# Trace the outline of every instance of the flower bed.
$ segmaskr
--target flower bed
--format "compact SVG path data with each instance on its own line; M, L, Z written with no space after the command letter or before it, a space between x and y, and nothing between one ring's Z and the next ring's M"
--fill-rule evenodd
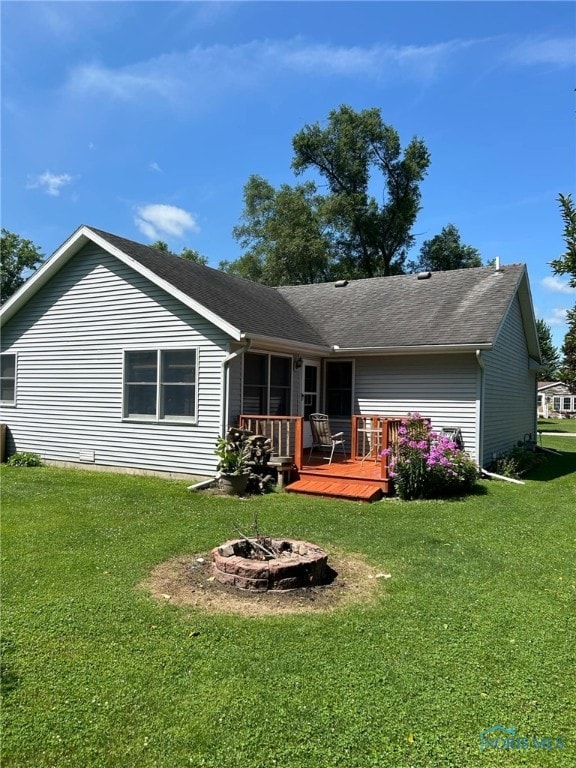
M469 456L449 437L432 431L430 421L415 412L401 422L398 432L398 443L393 447L382 452L390 458L390 475L393 480L397 494L404 500L439 498L470 492L475 484L478 474L477 467Z

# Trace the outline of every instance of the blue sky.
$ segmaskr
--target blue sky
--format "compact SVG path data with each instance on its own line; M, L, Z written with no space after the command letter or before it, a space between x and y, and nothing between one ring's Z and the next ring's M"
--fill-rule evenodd
M562 226L557 195L575 190L575 5L569 2L50 2L2 1L2 226L34 241L48 256L82 223L143 242L165 239L173 251L188 245L206 255L213 267L242 253L230 232L241 216L243 187L251 173L259 173L275 185L293 183L291 138L306 124L325 121L330 111L345 103L358 110L379 107L385 122L398 129L404 147L414 135L424 139L433 160L422 188L422 209L415 227L419 245L451 222L459 228L463 241L478 248L486 261L498 255L503 263L527 262L536 312L552 326L556 345L563 343L565 310L574 304L576 292L552 274L547 262L563 253Z

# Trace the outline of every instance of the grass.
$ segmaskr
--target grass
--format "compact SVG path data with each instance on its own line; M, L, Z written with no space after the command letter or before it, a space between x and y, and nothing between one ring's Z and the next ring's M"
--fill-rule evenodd
M542 431L544 433L550 432L571 433L576 433L576 419L563 419L555 418L557 419L548 418L550 419L538 418L538 431Z
M180 766L231 768L376 768L507 766L566 766L576 764L575 600L574 547L576 540L576 440L549 437L545 443L561 451L522 486L497 481L482 483L482 492L461 501L404 503L393 500L367 505L277 494L242 501L187 492L183 482L48 468L3 468L2 623L4 716L2 766L161 768ZM393 577L382 582L377 602L331 613L250 618L201 612L152 601L135 587L155 565L177 554L206 551L232 535L236 523L249 527L257 510L261 530L310 540L326 547L358 553ZM517 736L529 739L529 749L479 749L479 732L496 724L515 727ZM532 737L563 739L564 749L536 748Z

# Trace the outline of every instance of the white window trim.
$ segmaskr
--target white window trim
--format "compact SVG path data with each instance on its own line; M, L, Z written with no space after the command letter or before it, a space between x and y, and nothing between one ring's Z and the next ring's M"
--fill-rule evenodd
M122 350L122 422L157 424L182 425L198 425L199 391L200 348L196 346L143 346L127 347ZM160 418L162 385L161 376L162 371L161 360L162 353L171 351L194 351L196 356L194 390L194 409L195 415L191 417L181 416L183 417L172 416L165 418ZM156 415L126 415L127 399L126 364L127 353L134 352L150 352L155 351L157 355L156 402Z
M2 358L3 356L10 355L15 357L14 365L14 400L0 400L0 405L8 407L16 407L17 403L18 395L18 352L9 352L8 351L1 353Z

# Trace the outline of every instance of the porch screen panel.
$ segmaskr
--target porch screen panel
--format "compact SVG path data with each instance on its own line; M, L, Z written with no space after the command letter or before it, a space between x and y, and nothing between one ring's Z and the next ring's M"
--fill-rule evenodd
M140 351L126 352L126 395L125 416L155 416L157 399L157 351L152 349L147 351Z
M161 417L166 418L183 418L190 419L195 416L196 388L196 350L170 350L162 352L162 410Z
M352 414L352 361L331 361L326 363L326 412L332 417L350 418Z
M290 411L291 369L291 358L277 357L272 356L270 359L270 383L269 414L280 416L289 415Z
M267 378L268 360L267 356L251 353L245 353L244 359L243 413L247 414L253 414L258 415L267 413L267 390L268 382Z

